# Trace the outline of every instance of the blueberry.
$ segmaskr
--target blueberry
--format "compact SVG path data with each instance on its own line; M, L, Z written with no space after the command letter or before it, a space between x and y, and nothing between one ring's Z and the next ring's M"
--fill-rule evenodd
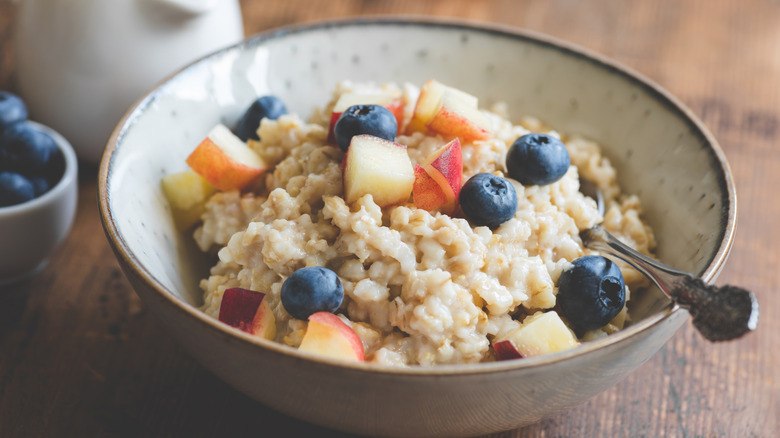
M33 184L26 178L18 173L8 172L0 172L0 207L19 204L33 199L35 195Z
M52 182L56 182L62 174L64 167L64 158L61 151L52 137L27 122L19 122L10 126L0 134L0 170L5 170L17 172L29 178L36 176L41 176Z
M562 313L574 327L581 331L593 330L604 326L616 316L625 305L625 284L621 271L615 263L601 256L593 255L587 255L573 261L573 266L563 271L559 278L557 300Z
M38 197L47 192L53 185L47 178L40 176L29 178L29 180L33 186L34 190L35 197Z
M0 131L9 126L17 122L26 120L28 116L28 113L25 105L21 98L11 93L3 91L0 91Z
M509 176L524 185L546 185L558 181L567 171L570 165L570 156L564 144L557 138L544 134L526 134L516 139L510 147L506 159L506 165Z
M296 271L285 280L281 289L281 301L286 311L295 318L306 320L311 314L321 311L335 312L343 302L344 290L340 279L332 270L321 267L306 267Z
M275 120L288 112L286 106L278 97L270 95L266 95L255 100L247 109L240 120L236 129L236 134L241 140L246 141L249 139L260 140L256 132L263 118Z
M398 129L397 121L393 113L384 107L379 105L353 105L346 109L339 118L334 126L334 135L338 144L342 151L346 152L353 136L367 134L387 140L394 141L396 137Z
M517 211L518 202L515 189L507 179L488 173L480 173L470 178L462 187L459 197L461 208L471 224L475 226L484 226L495 228L513 217Z

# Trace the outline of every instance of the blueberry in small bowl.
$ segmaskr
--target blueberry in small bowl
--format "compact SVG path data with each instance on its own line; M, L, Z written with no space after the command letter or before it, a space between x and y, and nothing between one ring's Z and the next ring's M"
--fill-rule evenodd
M0 131L3 131L5 127L9 126L17 122L22 121L27 119L28 114L26 106L20 97L12 93L4 91L0 91Z
M28 119L26 109L22 100L11 93L0 92L0 170L0 284L9 284L27 278L41 269L50 255L69 232L74 218L77 204L78 163L74 150L68 141L52 129Z

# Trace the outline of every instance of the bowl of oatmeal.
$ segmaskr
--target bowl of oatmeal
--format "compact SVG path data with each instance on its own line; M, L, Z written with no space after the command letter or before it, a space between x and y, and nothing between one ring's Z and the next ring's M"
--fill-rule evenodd
M381 436L466 436L502 431L535 422L578 404L614 385L658 351L687 319L687 312L672 305L641 274L583 247L578 232L598 223L639 251L712 281L725 263L735 231L736 194L725 157L708 130L677 99L642 76L610 60L567 43L519 29L457 21L389 17L306 24L260 34L201 59L168 78L130 109L111 136L100 168L99 201L105 232L125 273L142 300L203 366L253 399L302 420L351 433ZM605 212L579 190L580 177L595 183L605 196ZM588 290L607 296L596 309L566 297ZM575 276L579 266L598 276ZM583 278L597 278L595 290Z

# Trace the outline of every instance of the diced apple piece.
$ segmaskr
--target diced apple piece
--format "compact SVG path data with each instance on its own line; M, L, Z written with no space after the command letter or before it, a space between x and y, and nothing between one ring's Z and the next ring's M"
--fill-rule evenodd
M216 188L193 170L189 169L183 171L163 176L161 184L163 192L171 208L176 228L182 231L189 228L199 221L202 214L205 210L205 204L209 197L216 192Z
M426 82L422 87L411 119L407 127L406 133L433 131L450 138L457 137L464 142L489 139L491 135L487 130L487 118L479 111L477 97L452 87L447 86L433 79Z
M476 104L470 97L465 97L463 92L454 92L451 88L445 90L442 97L441 104L428 124L428 129L447 137L456 137L467 143L491 138L491 133L487 130L488 122L486 116L481 113Z
M498 360L502 360L519 359L523 357L517 350L511 341L507 340L495 342L492 345L495 353Z
M407 133L419 132L423 132L427 131L427 127L440 107L444 92L447 87L443 84L435 80L431 79L424 83L422 87L411 119L407 128Z
M366 194L371 194L375 203L381 207L399 204L406 202L411 194L415 179L413 165L404 146L393 142L369 135L359 135L353 137L350 144L349 151L345 158L346 162L343 174L345 197L346 203L352 203Z
M449 201L440 184L429 175L422 166L416 165L414 169L415 173L415 178L413 188L413 200L415 207L429 211L433 211L448 204Z
M322 311L309 315L307 328L298 350L311 352L333 358L355 361L364 361L364 351L362 342L353 329L346 324L337 316L331 313Z
M447 214L452 214L457 208L458 198L462 184L462 154L459 140L456 138L440 148L424 160L421 166L415 166L415 183L413 189L414 206L430 211L438 209Z
M555 311L540 312L527 318L520 327L515 329L502 339L498 339L493 342L494 350L499 360L515 358L510 346L514 347L515 351L522 357L532 357L564 350L577 346L579 342L573 332L568 328ZM501 343L509 340L509 345Z
M261 175L268 167L261 157L223 125L218 123L209 133L207 137L193 151L186 160L187 164L219 190L225 191L244 188Z
M328 136L328 141L332 143L335 139L333 130L337 121L344 111L351 106L361 104L370 104L381 105L390 111L395 116L399 129L402 125L403 121L403 100L400 96L396 96L389 92L348 92L341 95L334 105L331 115Z
M223 322L253 335L272 340L276 334L276 324L274 315L265 298L266 294L251 290L240 288L228 288L223 294L218 319Z

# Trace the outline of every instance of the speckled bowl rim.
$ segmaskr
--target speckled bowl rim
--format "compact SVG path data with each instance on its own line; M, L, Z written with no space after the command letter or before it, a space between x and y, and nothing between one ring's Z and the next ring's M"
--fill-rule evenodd
M98 197L101 220L109 242L127 272L141 279L157 293L156 298L175 312L182 313L223 337L226 343L237 343L245 349L258 348L258 353L291 356L327 367L350 368L357 372L423 377L485 374L533 369L591 354L619 343L631 342L634 337L661 324L685 310L671 303L667 308L607 337L583 344L576 348L552 354L515 361L501 361L473 364L397 367L372 363L347 362L323 357L317 357L282 344L252 336L222 323L180 299L164 288L136 259L118 231L110 209L108 179L113 163L114 151L134 122L155 100L166 85L181 73L224 53L256 46L272 40L307 31L360 26L409 26L447 28L511 38L554 49L578 57L625 78L645 90L659 102L683 119L700 139L719 166L713 169L723 183L723 212L720 245L700 275L703 280L710 281L720 272L731 249L736 227L736 194L732 175L724 154L714 137L700 120L680 101L651 80L613 60L583 47L540 33L506 25L461 19L408 15L380 15L307 22L277 28L250 36L238 43L216 51L197 60L170 75L135 103L122 118L110 137L100 165L98 179Z

